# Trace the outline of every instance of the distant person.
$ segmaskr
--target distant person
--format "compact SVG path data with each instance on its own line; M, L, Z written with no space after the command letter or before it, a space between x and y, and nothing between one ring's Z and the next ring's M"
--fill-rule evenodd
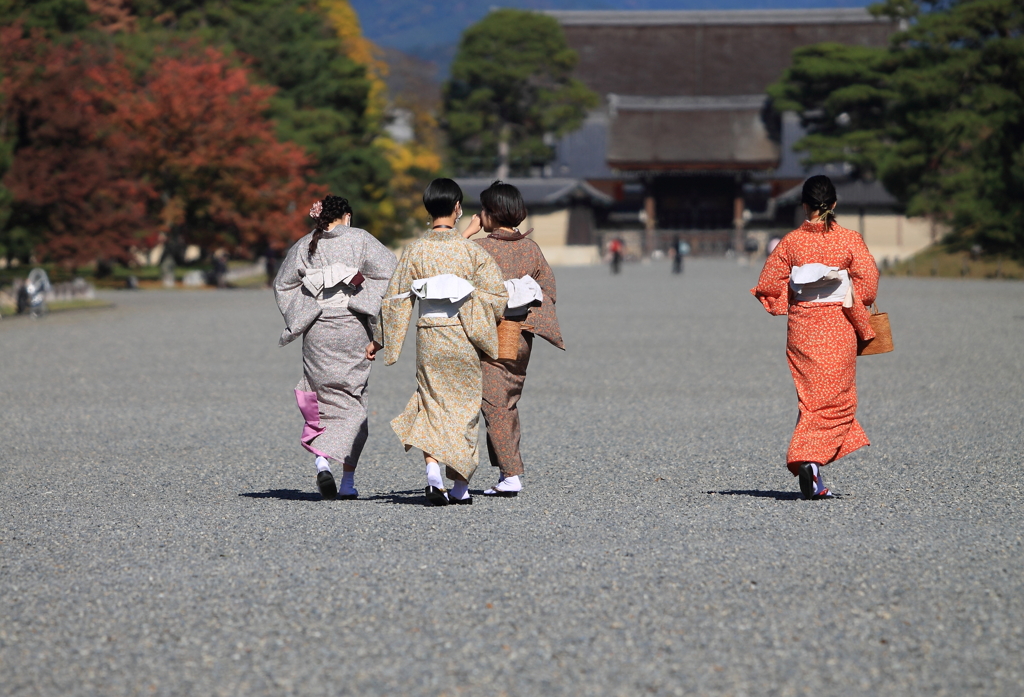
M218 288L225 288L227 285L226 280L227 268L227 254L222 250L217 250L214 254L212 260L211 284Z
M806 220L801 227L785 236L767 259L753 293L771 315L788 315L787 357L798 395L799 417L789 447L786 466L798 478L802 495L809 500L834 496L823 480L823 467L870 443L855 416L857 404L856 371L858 337L864 340L875 337L868 323L868 307L875 299L879 274L876 265L859 233L843 228L835 221L836 191L827 176L815 176L806 180L801 194Z
M775 249L778 245L781 240L781 237L773 235L769 240L766 249L766 255L770 255Z
M403 412L390 423L407 450L415 447L422 451L426 467L426 497L429 505L472 504L468 485L479 464L478 428L483 386L481 355L494 359L498 352L496 323L504 311L508 295L500 271L493 258L477 244L464 238L454 226L462 214L462 191L452 179L434 179L423 193L423 203L432 220L430 229L406 246L389 286L383 307L381 330L366 354L372 359L382 347L387 366L398 360L415 305L420 313L416 325L416 390ZM444 487L439 464L445 464L448 477L454 482L450 490Z
M620 268L624 247L623 241L617 237L612 239L609 245L609 250L612 274L617 274L620 272Z
M481 213L473 218L463 235L468 239L481 230L489 234L478 242L498 263L510 300L499 324L520 327L517 356L511 360L495 360L489 357L482 357L483 383L482 409L487 429L486 439L490 463L499 470L499 482L483 492L487 496L516 497L521 490L524 467L520 449L521 433L518 404L522 395L535 334L563 351L564 346L555 309L556 299L555 277L539 246L517 228L527 215L527 209L520 191L514 186L497 181L480 194Z
M674 235L670 249L670 253L672 257L672 270L673 274L679 274L683 273L684 267L684 258L689 251L689 245L681 239L679 235Z
M272 286L276 277L279 266L279 253L274 247L268 244L265 251L265 270L267 277L267 284Z
M367 436L368 381L371 365L366 351L372 339L370 325L378 320L385 291L398 262L393 253L368 232L351 226L352 210L346 198L329 196L315 204L309 213L317 227L293 245L282 262L274 281L275 299L287 325L279 340L282 346L302 336L303 377L295 389L296 400L305 421L300 444L315 456L316 484L324 500L357 498L354 476ZM343 466L340 490L333 475L332 463Z

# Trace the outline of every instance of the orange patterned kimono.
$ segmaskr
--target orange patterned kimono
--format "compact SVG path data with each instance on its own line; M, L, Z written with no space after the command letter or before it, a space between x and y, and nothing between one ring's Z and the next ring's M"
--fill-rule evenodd
M831 463L870 443L855 416L857 404L856 383L857 338L873 338L867 322L868 307L875 299L879 274L873 258L860 235L833 222L827 232L823 223L805 222L802 226L785 236L766 261L756 287L751 291L772 315L788 315L787 357L798 395L799 415L787 456L787 466L795 476L803 462ZM841 302L792 302L789 286L791 267L818 263L848 271L853 286L854 300L852 308L843 308Z

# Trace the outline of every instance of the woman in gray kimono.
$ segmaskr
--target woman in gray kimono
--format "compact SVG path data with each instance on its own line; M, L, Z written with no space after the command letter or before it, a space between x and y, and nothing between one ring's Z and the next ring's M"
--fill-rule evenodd
M430 229L406 247L388 288L382 311L381 334L367 352L369 357L383 347L386 366L397 362L415 304L420 308L416 326L416 367L417 389L403 412L390 423L407 450L417 447L423 452L426 465L426 496L430 505L471 504L468 484L478 466L478 427L482 394L481 353L496 358L498 349L496 322L504 312L507 294L498 265L477 243L464 239L454 225L461 215L462 190L451 179L436 179L427 187L422 200L433 221ZM454 484L448 492L441 478L439 463L443 463Z
M397 264L396 256L367 231L351 227L352 210L345 198L329 196L312 207L310 215L316 222L316 228L293 245L284 260L274 282L276 301L287 325L280 339L281 347L302 336L303 376L294 392L305 422L300 441L303 447L315 456L318 488L324 499L355 499L354 473L368 434L367 411L370 364L366 353L372 340L372 326L378 322L383 297ZM342 464L343 474L339 491L331 470L331 461Z

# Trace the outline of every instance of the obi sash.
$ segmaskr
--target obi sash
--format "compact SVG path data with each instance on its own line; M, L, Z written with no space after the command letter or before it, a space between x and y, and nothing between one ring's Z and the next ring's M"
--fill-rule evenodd
M406 298L414 296L418 299L419 317L430 317L451 318L457 316L460 308L476 288L467 280L452 274L442 274L430 278L414 280L411 285L411 290L393 297L398 298Z
M537 282L529 275L525 275L521 278L508 280L504 282L509 298L504 316L511 319L523 317L527 314L531 305L535 302L543 302L543 291Z
M821 303L828 302L842 302L844 307L851 307L853 298L852 291L852 285L848 271L818 263L792 267L789 285L793 293L793 302L802 302Z

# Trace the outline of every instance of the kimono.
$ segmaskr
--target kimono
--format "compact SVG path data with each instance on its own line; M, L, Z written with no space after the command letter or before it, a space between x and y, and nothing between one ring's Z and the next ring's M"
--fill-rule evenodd
M506 309L505 316L524 323L517 358L513 361L499 361L486 358L482 360L483 378L483 395L482 406L487 432L487 445L490 462L506 477L519 476L525 472L520 450L521 432L517 404L521 397L532 349L534 335L539 336L558 348L565 349L555 310L556 290L555 277L539 246L523 235L495 231L477 243L494 258L502 272L504 280L514 283L525 276L530 276L542 290L542 299L526 307Z
M397 264L396 255L365 230L339 225L323 233L312 259L307 252L312 232L291 246L274 281L275 296L286 325L278 343L283 346L302 336L303 375L295 389L296 402L305 421L299 443L309 452L355 467L367 438L368 383L370 364L364 353L372 337L372 325L377 323L383 297Z
M796 477L801 463L814 462L824 465L833 462L870 443L855 415L857 405L856 368L858 336L864 341L874 336L867 321L869 314L867 307L875 301L879 274L873 258L859 234L833 223L827 231L823 222L805 222L801 227L785 236L766 261L756 287L751 291L772 315L788 315L787 358L798 396L799 415L787 455L787 467ZM803 286L791 282L791 276L800 266L821 264L840 274L845 271L851 287L845 303L836 296L825 295L824 301L807 300L815 285Z
M407 451L415 446L446 465L449 477L456 473L468 481L478 466L478 426L482 389L480 354L496 358L498 349L496 322L504 310L507 294L500 271L492 258L474 242L464 239L457 230L430 230L406 247L386 293L377 341L382 344L385 365L392 365L398 360L415 304L419 304L420 316L416 324L416 368L417 388L403 412L390 423ZM422 297L422 285L415 283L447 274L468 283L472 290L448 304Z

